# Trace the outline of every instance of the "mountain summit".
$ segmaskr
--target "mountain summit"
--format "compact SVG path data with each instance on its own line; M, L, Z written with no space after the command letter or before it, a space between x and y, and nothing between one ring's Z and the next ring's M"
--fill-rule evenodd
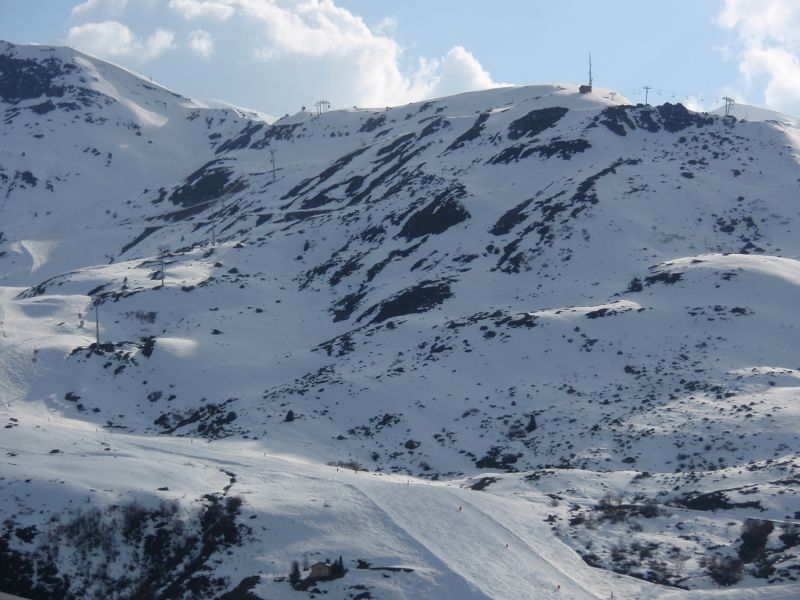
M791 121L753 121L689 111L681 105L637 106L603 90L581 95L575 85L526 86L476 92L398 107L302 113L270 123L253 113L191 101L142 77L72 49L0 44L0 388L5 429L2 438L0 564L0 590L36 598L298 598L288 580L290 561L344 556L345 577L315 584L338 598L679 598L727 586L765 598L794 598L800 564L798 443L800 244L798 137Z

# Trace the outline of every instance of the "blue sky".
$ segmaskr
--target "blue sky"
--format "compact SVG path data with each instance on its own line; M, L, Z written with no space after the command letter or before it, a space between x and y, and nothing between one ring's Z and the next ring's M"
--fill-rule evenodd
M800 111L800 4L798 0L564 0L557 2L538 0L406 0L390 2L381 0L0 0L0 39L20 43L69 44L142 73L183 94L197 99L220 99L275 115L292 113L324 97L335 106L382 106L504 84L582 82L586 77L588 51L592 51L596 85L617 90L635 101L643 100L642 86L651 85L650 102L681 101L694 108L715 108L725 94L739 101L798 115Z

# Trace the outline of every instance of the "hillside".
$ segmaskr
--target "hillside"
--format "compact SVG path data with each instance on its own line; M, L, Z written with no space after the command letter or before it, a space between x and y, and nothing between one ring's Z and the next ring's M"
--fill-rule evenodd
M349 573L341 580L318 585L334 597L569 598L796 597L800 564L798 427L800 262L798 133L791 121L752 121L687 111L682 105L634 106L601 90L582 96L572 84L502 88L396 107L286 116L271 125L253 113L195 102L134 74L72 49L0 44L0 394L4 401L0 495L4 525L0 548L0 591L44 598L299 598L284 579L292 559L344 556ZM412 569L379 572L356 568L357 558L374 566ZM62 552L45 551L58 538Z

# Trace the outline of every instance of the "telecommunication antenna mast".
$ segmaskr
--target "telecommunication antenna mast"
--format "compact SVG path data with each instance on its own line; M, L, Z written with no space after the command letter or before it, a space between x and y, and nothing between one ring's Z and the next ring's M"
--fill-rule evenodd
M584 94L592 92L593 81L592 72L592 68L591 53L589 53L589 76L588 85L579 85L579 93Z
M651 86L644 86L645 94L645 104L646 106L650 104L648 104L649 91L652 89Z
M592 64L591 53L589 53L589 81L588 85L591 87L593 86L592 69Z

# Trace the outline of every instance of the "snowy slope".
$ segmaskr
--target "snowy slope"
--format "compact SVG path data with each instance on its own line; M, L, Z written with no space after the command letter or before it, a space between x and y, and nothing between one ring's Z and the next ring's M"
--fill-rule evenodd
M797 235L798 139L791 124L693 113L678 105L632 106L602 90L581 96L572 85L503 88L399 107L296 114L270 124L254 113L194 102L133 74L71 49L5 45L0 50L0 345L0 394L5 402L0 504L8 519L0 552L31 567L29 581L0 571L0 590L44 597L137 597L123 575L153 531L198 531L194 544L160 547L175 589L143 563L132 570L155 597L218 597L257 573L238 593L270 598L297 595L285 580L292 559L345 556L349 573L326 587L334 597L534 598L677 597L789 598L798 595L798 432L800 252ZM86 519L126 551L95 555L97 572L84 571ZM48 535L68 539L59 558L40 554ZM47 582L42 568L50 563L72 583ZM356 559L413 572L355 569ZM730 590L714 591L728 569ZM177 500L176 510L158 508L160 500ZM205 536L224 531L215 549ZM95 344L95 302L101 343Z

